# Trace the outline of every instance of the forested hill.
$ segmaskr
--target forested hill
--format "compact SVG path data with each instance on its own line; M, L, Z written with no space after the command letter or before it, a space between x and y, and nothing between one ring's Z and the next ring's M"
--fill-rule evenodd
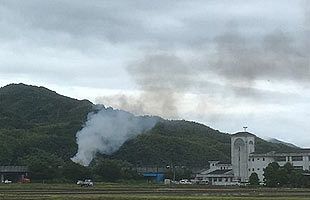
M27 165L34 166L38 165L46 166L50 169L64 165L77 152L76 137L76 132L80 130L86 119L87 115L93 108L93 104L86 100L78 100L63 96L45 88L20 84L11 84L0 89L0 165ZM171 163L190 166L205 166L208 160L215 160L230 161L230 138L229 134L223 133L198 123L185 121L177 121L161 120L155 126L145 134L143 134L126 142L120 149L111 156L113 158L127 161L135 165L158 165ZM257 152L278 151L292 151L293 148L280 144L273 144L257 138Z
M70 121L77 121L80 123L84 121L85 117L92 107L92 103L90 101L86 100L81 101L60 95L55 92L42 87L31 86L22 84L13 84L0 88L0 128L27 128L34 127L38 125L60 123L64 123Z
M224 133L201 124L182 120L180 121L170 121L166 120L158 123L147 134L139 135L138 137L128 141L114 154L115 158L128 160L128 161L137 165L146 165L150 163L158 165L169 164L173 164L189 166L205 166L211 160L217 160L230 162L230 134ZM276 144L268 142L257 137L256 140L256 153L266 153L271 151L286 152L292 152L297 149L281 144Z
M63 163L62 161L68 159L75 154L77 147L75 140L75 134L81 127L85 121L88 113L92 110L93 104L86 100L82 101L62 96L52 91L42 87L31 86L22 84L11 84L1 88L0 89L0 165L15 165L28 164L28 161L33 159L44 160L55 160L55 165Z

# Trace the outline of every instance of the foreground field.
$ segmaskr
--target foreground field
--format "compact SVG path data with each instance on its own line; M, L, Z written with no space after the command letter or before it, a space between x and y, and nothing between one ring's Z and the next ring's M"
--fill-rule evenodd
M96 186L91 188L82 188L73 184L23 184L13 184L11 185L0 185L0 199L7 200L15 199L16 200L37 200L91 200L176 200L180 199L201 200L231 200L261 200L265 199L280 200L294 200L309 199L310 195L310 189L277 189L259 188L255 189L251 188L212 188L204 186L185 186L171 187L160 185L132 184L96 184Z

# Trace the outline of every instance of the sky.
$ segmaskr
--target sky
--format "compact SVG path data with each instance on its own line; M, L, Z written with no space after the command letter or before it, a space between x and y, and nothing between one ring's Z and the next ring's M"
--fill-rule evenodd
M12 83L21 83L43 86L64 95L79 99L89 99L94 103L126 110L138 115L158 115L168 119L183 119L199 122L224 132L231 133L241 131L243 126L247 126L249 131L263 138L276 138L305 147L310 147L310 1L304 0L164 0L151 1L133 0L127 1L113 0L55 0L51 1L31 0L0 0L0 87Z

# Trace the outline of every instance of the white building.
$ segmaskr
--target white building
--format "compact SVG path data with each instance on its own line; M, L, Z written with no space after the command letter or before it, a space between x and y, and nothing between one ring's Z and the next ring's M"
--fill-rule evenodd
M216 185L233 185L234 183L234 175L232 169L232 165L229 163L223 163L219 161L209 161L210 165L210 167L208 170L204 170L197 174L195 179L201 182L208 182L209 184Z
M277 162L281 166L288 162L289 162L297 169L306 170L310 170L310 149L301 149L294 153L275 152L271 152L264 154L259 154L255 153L255 140L256 136L248 132L238 132L238 133L231 135L231 163L222 163L219 161L210 161L210 168L201 172L196 175L196 179L203 181L207 181L211 184L216 185L229 185L234 184L237 182L248 182L249 178L252 173L257 173L259 178L260 182L263 182L264 176L264 170L269 164L273 162Z

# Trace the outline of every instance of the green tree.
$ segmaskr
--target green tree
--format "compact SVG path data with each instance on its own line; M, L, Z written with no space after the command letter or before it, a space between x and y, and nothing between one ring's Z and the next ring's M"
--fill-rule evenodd
M61 179L62 177L62 171L64 163L62 159L52 154L47 153L43 151L37 151L37 152L27 156L22 159L21 163L24 165L28 166L31 174L31 178L38 181L41 180L50 180Z
M92 167L92 172L96 178L97 179L103 181L115 181L119 179L121 179L121 165L119 161L107 159L96 159Z
M295 169L291 163L287 163L282 167L281 167L276 163L275 162L268 165L264 172L266 186L271 187L305 187L309 185L309 178L303 175L304 171Z
M294 175L295 177L294 169L293 165L291 163L287 162L284 166L279 169L279 184L280 186L284 186L291 187L294 181Z
M70 160L66 162L65 163L63 169L63 177L68 180L72 181L83 180L87 178L91 178L91 173L89 168L83 166L73 162Z
M264 170L264 181L267 187L275 187L279 186L279 169L280 167L278 163L274 162L271 162Z
M249 182L251 186L258 186L259 185L259 181L258 174L254 172L254 173L251 174L249 178Z

